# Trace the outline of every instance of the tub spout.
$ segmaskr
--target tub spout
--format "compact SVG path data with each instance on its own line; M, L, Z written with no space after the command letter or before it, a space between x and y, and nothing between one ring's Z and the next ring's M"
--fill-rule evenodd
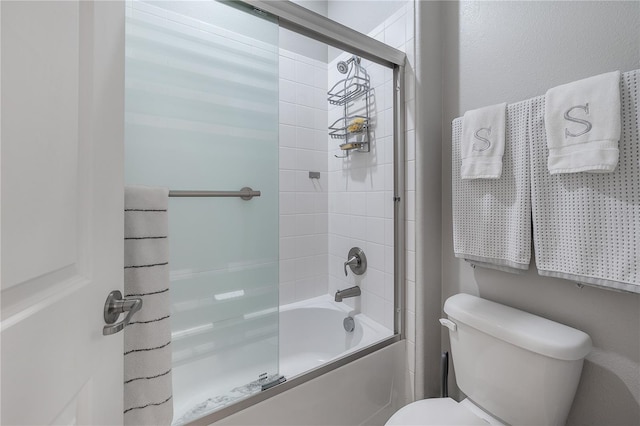
M344 298L349 298L359 296L361 295L361 290L359 286L355 286L350 288L342 290L338 290L335 294L335 301L338 302L342 302Z

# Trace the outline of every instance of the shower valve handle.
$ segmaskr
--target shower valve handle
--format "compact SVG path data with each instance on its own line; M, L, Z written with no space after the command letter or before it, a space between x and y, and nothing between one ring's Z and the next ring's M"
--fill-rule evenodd
M348 275L347 266L352 266L352 265L356 267L359 266L360 262L360 259L356 256L354 256L345 262L344 263L344 272L346 277Z
M363 275L367 268L367 260L363 250L357 247L354 247L350 249L347 257L348 261L344 262L344 267L345 277L348 273L347 266L349 266L352 272L357 275Z

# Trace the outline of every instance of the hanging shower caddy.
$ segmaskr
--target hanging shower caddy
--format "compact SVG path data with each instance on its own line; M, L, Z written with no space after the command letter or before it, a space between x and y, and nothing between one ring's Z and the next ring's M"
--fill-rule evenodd
M339 158L348 158L349 151L370 152L370 115L369 111L370 105L369 95L370 91L370 81L368 73L361 64L361 58L354 55L347 61L340 61L337 65L339 72L346 74L345 78L336 83L328 92L328 102L332 105L343 106L343 115L329 126L329 136L333 139L343 139L340 148L346 152L344 156L335 156Z

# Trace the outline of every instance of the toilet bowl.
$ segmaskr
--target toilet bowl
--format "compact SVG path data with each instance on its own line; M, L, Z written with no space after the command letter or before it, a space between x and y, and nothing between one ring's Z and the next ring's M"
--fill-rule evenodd
M451 350L457 385L469 397L459 403L450 398L434 398L414 402L398 410L387 422L387 426L420 425L564 425L574 397L581 373L584 358L591 350L591 339L583 332L532 314L466 294L457 294L445 301L444 310L449 317L440 321L449 329Z
M483 411L468 399L466 399L459 403L450 398L435 398L417 401L406 406L397 411L387 422L386 425L391 426L426 425L455 426L504 426L506 425L494 417Z

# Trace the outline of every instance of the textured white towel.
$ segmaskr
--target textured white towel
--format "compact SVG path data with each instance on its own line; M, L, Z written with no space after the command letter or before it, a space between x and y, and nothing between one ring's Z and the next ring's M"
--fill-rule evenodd
M501 179L484 179L462 180L456 171L462 162L460 145L463 123L461 118L455 119L452 124L452 159L453 163L452 184L454 251L456 257L465 259L475 265L512 272L521 272L529 267L531 252L531 216L529 166L529 149L526 124L529 118L530 106L526 102L508 106L506 116L506 139Z
M545 106L544 97L535 98L531 124L531 167L532 199L536 261L539 274L567 279L583 283L626 291L640 293L640 138L638 112L640 108L639 102L640 70L623 73L620 84L622 105L622 129L619 147L621 160L613 173L582 173L549 175L546 162L548 151L543 119Z
M545 98L545 124L549 151L548 162L548 169L551 174L585 172L610 172L614 170L618 162L619 153L618 144L620 137L620 71L615 71L555 87L547 91Z
M125 190L125 199L124 288L126 297L139 297L143 299L143 308L133 316L131 321L124 331L124 425L170 425L173 417L171 359L171 335L169 307L168 224L167 212L168 200L168 189L137 186L127 186Z
M462 179L496 179L501 177L503 165L502 160L505 147L505 125L506 103L504 103L468 111L464 115L462 127L462 137L460 141L462 158L460 173Z

